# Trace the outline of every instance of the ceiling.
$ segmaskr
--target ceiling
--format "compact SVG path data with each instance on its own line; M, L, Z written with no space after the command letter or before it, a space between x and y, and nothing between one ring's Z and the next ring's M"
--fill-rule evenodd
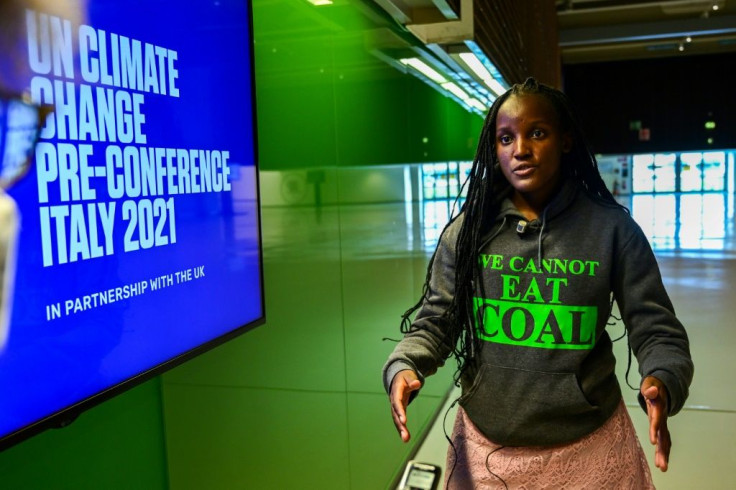
M638 0L621 1L601 0L556 0L560 45L563 64L649 58L671 56L686 56L698 54L710 54L736 51L736 0L664 0L656 2Z
M556 3L560 50L563 64L568 64L702 54L736 52L736 0L545 0ZM414 32L419 26L444 21L457 20L460 0L373 0L399 22Z

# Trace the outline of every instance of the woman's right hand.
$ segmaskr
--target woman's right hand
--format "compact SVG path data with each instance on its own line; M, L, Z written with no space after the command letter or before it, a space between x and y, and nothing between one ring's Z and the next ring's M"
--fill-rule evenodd
M407 408L411 393L420 389L422 384L413 370L402 370L395 375L392 381L389 395L393 420L403 442L408 442L410 439L410 434L407 427L406 406Z

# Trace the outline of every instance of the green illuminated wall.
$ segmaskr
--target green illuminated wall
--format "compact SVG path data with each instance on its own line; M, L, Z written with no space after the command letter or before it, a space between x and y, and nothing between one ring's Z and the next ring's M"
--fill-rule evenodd
M254 4L260 159L263 170L284 170L317 166L342 166L443 161L453 159L472 159L482 121L479 116L469 114L455 102L414 78L398 71L370 53L382 43L372 39L390 36L390 25L387 21L379 23L373 10L358 0L336 2L335 6L314 8L305 0L262 1L256 0Z
M267 324L163 376L169 474L172 488L257 488L374 489L388 488L413 446L401 444L391 422L387 398L380 383L380 368L394 345L381 339L398 336L398 318L418 297L428 258L425 251L404 252L381 249L380 238L407 233L405 223L384 218L387 207L351 205L354 185L347 176L351 168L472 158L482 120L413 77L399 71L372 55L370 39L389 25L358 1L338 2L332 7L315 8L303 0L254 1L259 145L264 202L280 201L270 193L285 191L266 184L276 177L318 169L329 197L327 204L269 205L263 207L264 248ZM427 425L450 385L451 369L431 379L411 408L411 422L416 436Z
M400 470L413 446L401 444L391 424L387 400L380 382L380 368L393 345L380 339L397 335L399 315L418 297L427 261L426 252L375 251L383 239L406 233L405 223L391 221L380 206L363 208L350 204L363 199L379 201L393 192L356 192L349 177L354 168L472 158L482 120L409 75L399 72L371 54L373 40L387 34L390 24L367 1L335 0L335 5L318 10L303 0L254 0L260 164L265 174L276 181L293 171L318 170L329 196L324 205L264 206L262 219L268 323L170 372L90 410L66 429L47 431L0 454L1 489L271 489L294 488L373 490L387 487ZM411 408L411 427L417 436L430 421L450 383L451 369L430 380ZM282 196L266 195L264 201L283 201Z
M160 378L155 378L84 413L70 425L62 429L49 430L10 448L0 453L0 487L4 490L32 490L167 489L166 460L161 401Z

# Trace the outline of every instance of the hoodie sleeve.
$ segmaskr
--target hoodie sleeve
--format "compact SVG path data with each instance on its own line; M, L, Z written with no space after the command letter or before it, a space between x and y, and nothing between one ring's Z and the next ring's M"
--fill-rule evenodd
M452 343L447 334L445 321L443 317L455 293L455 253L457 234L461 219L457 219L445 229L438 244L433 262L428 292L413 321L411 331L399 342L383 367L383 381L385 389L389 392L392 380L399 371L406 369L414 369L423 385L426 377L435 373L452 351Z
M660 271L651 247L640 227L632 219L633 233L620 250L613 280L613 291L629 335L630 344L639 364L639 371L642 377L653 376L662 381L667 389L669 400L669 414L674 415L682 408L688 395L694 369L690 353L688 337L684 328L675 315L673 306L663 284ZM639 402L646 411L643 398L639 393Z

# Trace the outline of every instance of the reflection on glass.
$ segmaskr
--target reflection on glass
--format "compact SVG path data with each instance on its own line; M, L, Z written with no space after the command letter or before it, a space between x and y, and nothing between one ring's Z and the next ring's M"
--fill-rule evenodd
M466 161L462 162L448 162L424 164L420 165L420 184L423 194L423 202L421 203L423 239L424 249L430 251L434 250L443 229L451 217L457 214L464 201L467 190L464 185L472 167L472 162ZM460 198L456 204L455 200L459 194Z
M449 199L439 200L425 201L422 203L423 217L423 230L424 246L425 250L430 250L435 248L442 231L450 218L454 201Z
M473 162L460 162L459 167L460 173L461 185L465 185L472 168ZM465 197L467 194L467 187L463 187L461 194L462 197Z
M425 199L433 200L434 199L445 199L449 197L448 192L450 186L456 183L452 177L454 173L454 164L448 163L435 163L422 166L423 195Z
M423 195L424 199L430 200L435 199L454 199L460 192L461 187L465 181L469 173L472 166L472 162L443 162L420 165Z

